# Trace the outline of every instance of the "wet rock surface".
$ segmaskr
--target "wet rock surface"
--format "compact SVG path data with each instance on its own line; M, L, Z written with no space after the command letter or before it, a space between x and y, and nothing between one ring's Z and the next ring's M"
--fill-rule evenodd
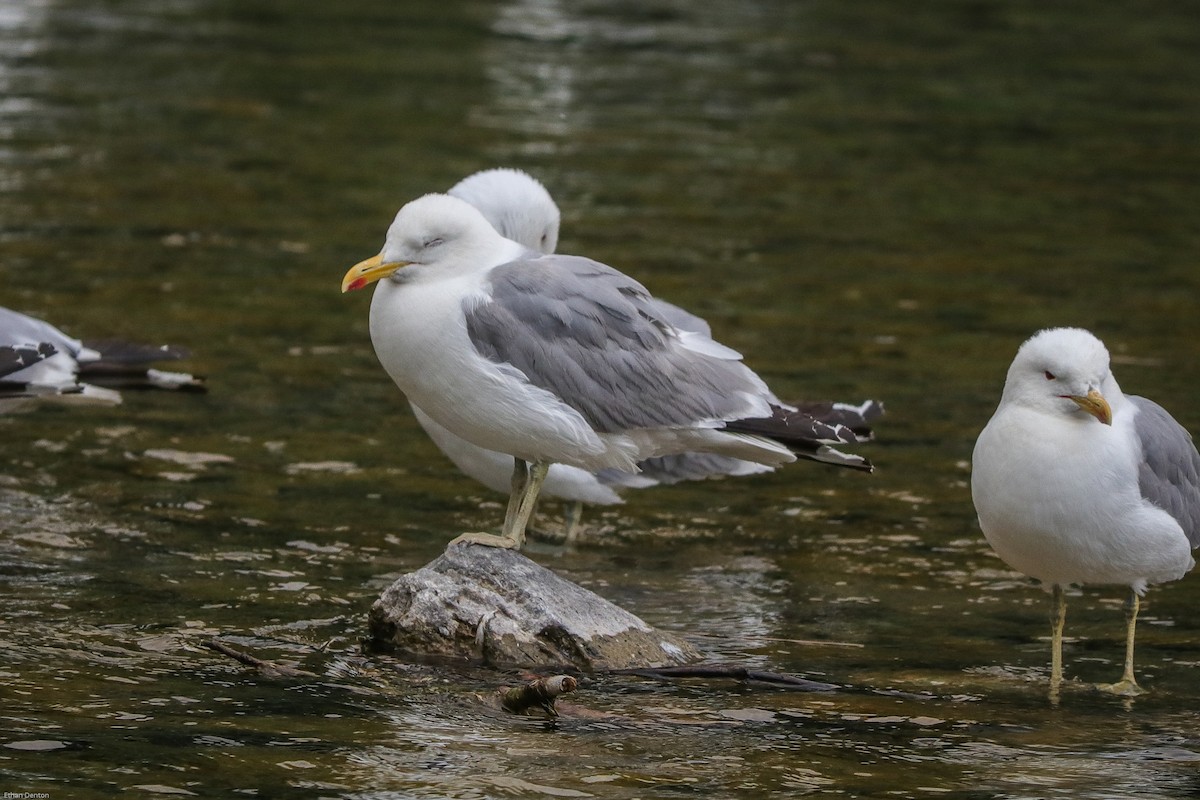
M373 604L369 616L371 646L417 655L458 658L499 666L571 665L583 670L610 669L691 663L700 658L693 646L677 636L654 629L639 618L515 552L494 547L455 545L420 570L402 576Z

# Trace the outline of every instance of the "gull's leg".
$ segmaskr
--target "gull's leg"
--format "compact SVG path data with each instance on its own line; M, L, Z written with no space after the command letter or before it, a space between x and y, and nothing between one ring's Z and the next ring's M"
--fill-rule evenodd
M1052 698L1057 700L1057 695L1063 679L1062 642L1066 611L1066 603L1065 592L1062 586L1055 584L1052 593L1053 607L1051 616L1052 628L1052 640L1050 689Z
M511 520L507 517L502 537L513 543L507 546L519 550L524 543L527 525L536 507L538 496L549 470L549 462L537 460L529 466L523 491L518 499L516 510Z
M569 546L573 545L577 538L580 521L582 516L583 504L580 500L566 504L564 508L564 528L565 536L564 545Z
M514 466L510 486L510 495L502 531L507 532L512 524L519 504L519 499L525 492L529 479L528 463L521 459L514 457Z
M1121 682L1136 687L1136 682L1134 674L1134 652L1136 625L1138 615L1140 608L1140 596L1131 589L1125 608L1127 625L1126 638L1126 651L1123 674Z
M514 468L512 474L510 496L501 535L485 533L464 533L452 540L448 546L465 543L519 550L524 542L525 527L532 512L532 506L536 505L536 496L541 484L540 479L533 497L529 502L530 508L522 510L522 504L528 494L533 478L533 473L526 461L514 457ZM519 524L520 530L519 538L513 536L512 532ZM541 478L545 478L545 469Z
M1119 695L1128 696L1140 695L1143 691L1136 683L1133 665L1136 622L1140 606L1140 599L1137 593L1131 589L1130 594L1125 605L1127 627L1126 634L1126 648L1123 675L1118 683L1100 685L1099 689Z

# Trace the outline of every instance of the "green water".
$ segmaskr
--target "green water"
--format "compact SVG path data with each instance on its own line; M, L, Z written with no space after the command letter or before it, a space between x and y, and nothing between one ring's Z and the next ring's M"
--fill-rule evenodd
M991 556L972 518L968 458L1018 344L1041 325L1083 324L1108 342L1123 388L1153 397L1199 431L1200 281L1200 25L1185 3L978 2L515 2L505 3L31 0L0 5L0 304L43 316L77 335L170 341L193 349L187 368L210 376L208 396L129 394L120 408L45 408L0 419L0 790L62 797L760 797L772 792L819 797L1092 798L1189 797L1200 791L1198 577L1151 590L1139 631L1138 674L1150 693L1128 702L1072 688L1055 707L1045 696L1048 598ZM366 330L367 296L337 293L344 269L376 250L402 202L496 164L525 167L545 182L565 211L560 250L591 255L636 275L654 291L699 313L785 397L884 398L890 411L868 453L880 469L870 477L796 465L769 476L633 493L619 510L590 509L585 544L572 553L541 546L532 557L722 659L847 686L816 696L715 683L593 678L572 698L581 711L551 724L498 713L484 699L515 676L362 654L366 608L394 577L430 561L454 534L497 524L501 500L460 477L425 438L373 357ZM1068 673L1088 682L1118 677L1123 633L1119 588L1088 588L1070 598ZM265 678L201 646L212 636L319 677ZM224 456L202 465L169 460L181 453Z

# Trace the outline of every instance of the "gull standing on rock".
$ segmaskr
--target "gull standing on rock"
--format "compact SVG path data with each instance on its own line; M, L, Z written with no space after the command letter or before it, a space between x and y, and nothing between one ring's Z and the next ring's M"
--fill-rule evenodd
M352 267L343 278L343 292L379 282L371 304L371 338L381 363L409 400L444 427L477 446L515 456L511 494L501 537L467 533L458 540L520 549L535 501L551 463L563 463L591 472L607 469L636 473L641 460L682 453L708 452L774 467L801 458L870 471L867 459L838 451L833 445L859 442L859 437L845 425L829 424L777 402L760 378L741 363L741 355L704 334L676 328L642 285L607 265L576 256L544 255L500 235L474 206L453 196L433 194L412 201L397 213L380 254Z
M999 406L975 443L972 468L972 493L981 529L993 549L1010 566L1042 582L1053 594L1051 688L1055 694L1062 680L1062 636L1065 617L1065 586L1076 583L1128 585L1126 652L1122 680L1102 688L1121 694L1138 694L1133 665L1135 628L1140 598L1148 585L1179 579L1195 565L1191 550L1200 545L1200 457L1188 432L1154 401L1122 393L1110 369L1108 352L1100 340L1083 329L1061 328L1041 331L1022 345L1009 369Z
M551 465L539 497L568 501L565 525L566 543L573 543L584 503L608 505L623 503L619 490L727 476L742 476L770 471L771 467L753 462L710 453L688 453L642 461L637 474L611 469L592 472L561 463ZM457 183L448 193L473 205L502 236L544 254L554 253L558 242L561 213L545 186L528 174L518 169L496 168L476 172ZM513 462L513 456L476 446L437 423L415 404L411 404L415 417L430 438L463 473L495 491L509 493ZM801 404L804 411L826 422L841 423L855 430L864 441L870 438L869 423L883 413L882 404L871 400L856 405L835 402ZM656 299L655 304L666 320L677 328L712 336L706 321L676 306Z
M541 183L525 172L501 168L477 172L458 182L448 193L473 205L501 235L540 253L552 253L556 250L561 214L550 194ZM573 540L584 503L611 505L623 502L616 489L656 485L652 478L608 469L598 474L562 463L550 467L539 496L564 500L571 504L566 518L566 534L568 542ZM463 473L495 491L509 493L514 465L513 456L474 445L441 425L414 403L410 402L415 418L437 446Z

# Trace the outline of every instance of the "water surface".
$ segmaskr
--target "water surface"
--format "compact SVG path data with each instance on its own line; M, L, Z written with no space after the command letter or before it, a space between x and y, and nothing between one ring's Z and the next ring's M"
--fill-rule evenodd
M727 7L678 2L337 3L34 0L0 8L0 303L47 318L76 335L165 340L192 348L188 368L210 376L208 396L128 395L120 408L46 408L0 418L0 574L4 588L0 788L55 796L548 797L762 797L768 790L821 797L1122 798L1196 795L1200 578L1152 589L1140 627L1138 672L1149 694L1128 702L1072 687L1055 706L1045 696L1048 598L989 554L972 517L968 458L1018 344L1042 325L1083 324L1108 342L1124 389L1154 397L1197 430L1200 161L1200 26L1175 4L916 3L756 2ZM532 557L723 660L840 684L838 693L808 694L721 683L594 677L572 698L580 710L553 723L508 717L486 702L493 688L518 676L365 654L359 646L369 604L394 577L430 561L455 534L496 524L501 500L467 481L429 444L375 361L366 333L367 296L337 294L344 268L375 251L401 203L495 164L525 167L545 182L565 211L561 249L607 261L700 315L785 397L884 398L890 413L868 453L880 469L870 477L798 464L766 477L637 492L618 510L590 509L585 544L573 552L538 546ZM1090 586L1070 598L1068 671L1083 683L1116 679L1122 654L1121 590ZM211 636L319 677L259 676L201 646Z

